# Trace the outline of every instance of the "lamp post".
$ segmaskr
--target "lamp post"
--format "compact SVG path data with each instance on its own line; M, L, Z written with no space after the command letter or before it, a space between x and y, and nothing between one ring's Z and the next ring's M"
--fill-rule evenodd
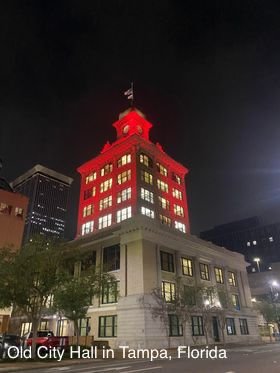
M260 272L260 260L262 260L258 257L254 258L253 261L257 263L258 272Z

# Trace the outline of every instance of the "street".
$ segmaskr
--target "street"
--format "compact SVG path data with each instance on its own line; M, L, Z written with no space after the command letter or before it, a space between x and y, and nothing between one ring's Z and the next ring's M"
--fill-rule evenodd
M270 345L252 346L231 348L227 349L227 354L228 358L222 360L177 358L172 356L172 360L157 360L152 362L144 360L111 360L105 362L101 360L89 361L78 363L74 361L61 362L54 365L48 366L48 363L22 363L0 364L0 372L20 372L24 370L27 373L37 371L41 373L57 373L61 372L72 373L100 373L104 372L109 373L118 372L123 373L152 372L170 372L179 373L183 372L192 373L206 373L210 372L219 373L243 373L253 371L256 373L262 373L266 371L272 373L280 372L280 344L272 344Z

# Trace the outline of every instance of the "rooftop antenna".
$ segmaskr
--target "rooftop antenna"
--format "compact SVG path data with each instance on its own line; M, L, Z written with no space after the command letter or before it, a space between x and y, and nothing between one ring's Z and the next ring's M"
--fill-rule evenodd
M131 83L131 87L127 90L124 93L125 96L127 96L127 99L130 100L130 107L133 107L134 105L134 85L132 81Z

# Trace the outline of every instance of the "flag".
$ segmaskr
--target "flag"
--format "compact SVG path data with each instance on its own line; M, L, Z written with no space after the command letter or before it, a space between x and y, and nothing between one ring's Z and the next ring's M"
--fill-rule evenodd
M133 98L133 91L131 87L130 90L129 88L126 92L125 90L124 94L126 97L127 95L129 100L132 96Z

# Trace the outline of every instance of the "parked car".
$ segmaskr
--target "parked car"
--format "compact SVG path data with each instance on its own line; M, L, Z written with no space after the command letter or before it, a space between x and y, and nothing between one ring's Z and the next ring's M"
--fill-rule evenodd
M7 357L7 352L9 348L10 348L9 352L10 354L10 356L15 355L16 355L17 351L17 348L20 347L21 343L21 337L17 335L4 333L5 334L0 334L0 358L4 358ZM9 347L13 347L15 348L11 348Z
M50 348L56 347L57 348L64 348L68 347L69 343L69 338L67 337L54 336L54 334L52 331L44 330L42 331L38 331L35 344L36 342L36 348L43 346ZM34 333L31 332L27 333L23 336L23 341L24 339L23 345L25 348L31 346L32 344L33 338L33 334Z

